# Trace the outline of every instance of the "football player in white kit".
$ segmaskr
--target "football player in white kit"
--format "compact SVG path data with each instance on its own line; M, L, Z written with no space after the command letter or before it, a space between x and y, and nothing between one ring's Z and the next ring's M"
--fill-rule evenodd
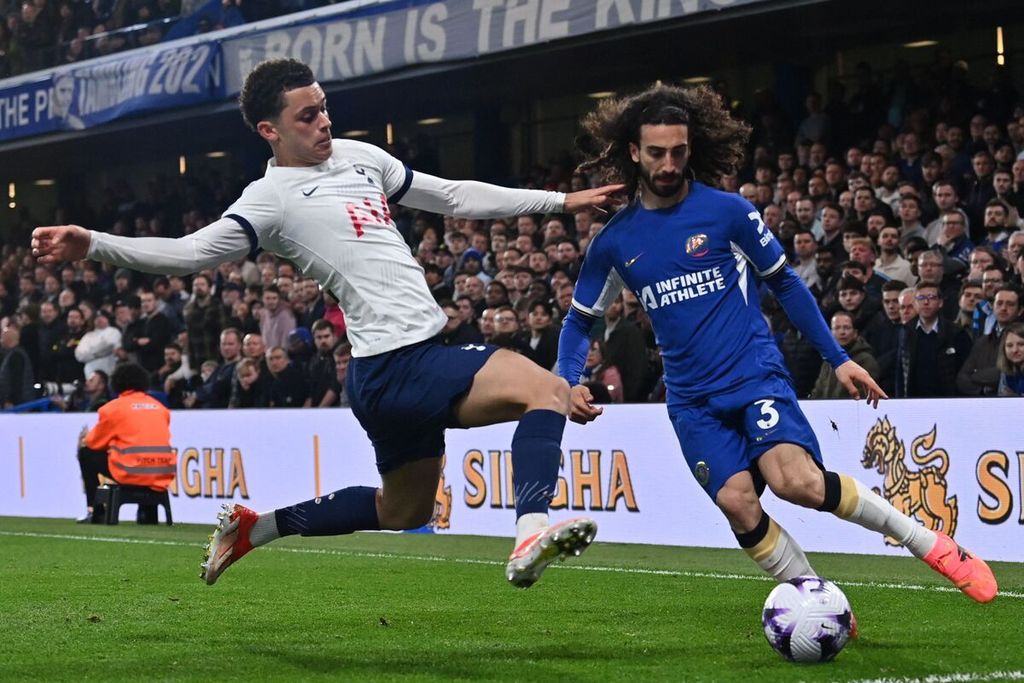
M374 445L381 487L349 487L315 499L261 514L240 505L225 506L202 563L202 579L212 585L226 568L253 548L285 535L334 535L372 529L402 530L420 527L432 518L446 427L469 427L519 420L511 446L517 519L515 547L505 570L511 584L528 588L554 559L580 553L593 541L597 523L585 517L550 524L547 512L557 482L561 437L569 407L569 384L522 356L487 345L443 346L435 340L447 319L431 295L422 270L390 218L389 202L442 214L477 218L579 209L604 203L623 186L611 185L572 193L509 189L472 181L451 181L412 171L378 147L356 141L332 139L324 92L307 66L292 59L261 62L247 77L239 97L244 122L270 144L273 154L263 178L253 182L219 220L183 238L125 238L70 225L36 228L32 240L33 254L45 265L88 258L147 272L184 275L244 257L262 248L290 260L339 299L346 316L353 357L346 380L353 410Z

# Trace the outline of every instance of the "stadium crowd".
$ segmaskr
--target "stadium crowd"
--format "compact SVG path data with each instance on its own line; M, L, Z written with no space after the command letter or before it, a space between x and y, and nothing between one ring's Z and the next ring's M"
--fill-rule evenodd
M162 41L207 32L330 4L327 0L0 0L3 21L0 25L0 78L16 75L155 44Z
M835 82L826 98L808 93L803 116L790 120L767 89L748 107L735 107L754 127L747 163L737 174L723 179L722 189L741 194L754 205L817 300L838 342L895 397L1024 395L1024 330L1021 287L1024 265L1024 104L1001 70L986 88L970 83L966 63L941 61L912 75L899 65L883 83L866 63L858 65L849 95ZM66 410L90 410L109 398L108 378L115 364L130 358L143 366L171 408L346 406L344 380L350 354L344 316L335 299L290 264L265 253L186 278L154 276L82 261L51 270L35 263L25 248L32 221L27 215L14 244L4 245L0 262L0 407L10 408L47 394ZM589 243L610 216L587 210L571 215L522 215L483 221L393 209L395 222L424 270L425 280L450 321L441 333L446 344L491 343L518 351L546 368L554 368L561 320L571 304L574 283ZM201 229L236 197L242 184L210 173L150 181L142 198L123 182L109 189L89 225L138 236L175 236ZM584 374L598 402L663 401L659 350L641 301L626 289L595 328ZM791 326L767 288L760 292L763 312L785 356L800 397L828 398L846 395L814 348ZM521 185L568 191L590 185L566 154L545 169L535 168Z

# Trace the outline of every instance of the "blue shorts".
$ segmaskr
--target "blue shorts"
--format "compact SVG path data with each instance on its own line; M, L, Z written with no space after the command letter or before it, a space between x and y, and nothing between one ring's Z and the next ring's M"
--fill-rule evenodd
M823 467L820 448L813 430L799 407L795 393L788 378L772 375L735 391L710 397L705 403L676 409L670 415L685 458L692 473L708 495L715 501L719 490L732 475L750 469L759 493L763 490L764 481L755 465L757 459L772 447L781 443L791 443L803 447L819 466Z
M444 429L459 426L453 411L453 405L470 390L475 376L498 347L480 344L444 346L433 339L377 355L352 359L348 368L346 388L354 414L370 438L375 450L378 471L382 474L415 460L441 456L444 451Z

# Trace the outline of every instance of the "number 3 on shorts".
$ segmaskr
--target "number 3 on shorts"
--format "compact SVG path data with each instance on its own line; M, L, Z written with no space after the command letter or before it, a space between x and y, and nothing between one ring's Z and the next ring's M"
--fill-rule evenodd
M773 409L774 400L770 399L763 399L754 402L761 408L761 413L765 418L757 421L756 425L760 428L765 430L770 429L778 423L780 416L777 410Z

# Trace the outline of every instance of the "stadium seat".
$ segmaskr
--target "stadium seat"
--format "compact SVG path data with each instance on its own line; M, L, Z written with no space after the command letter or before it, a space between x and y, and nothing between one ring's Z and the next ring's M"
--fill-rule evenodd
M104 506L104 524L119 524L119 508L125 504L136 504L140 506L140 510L145 506L163 506L165 511L166 525L173 524L168 491L155 491L146 487L114 484L109 483L98 487L96 493L96 504ZM155 517L152 523L156 523Z

